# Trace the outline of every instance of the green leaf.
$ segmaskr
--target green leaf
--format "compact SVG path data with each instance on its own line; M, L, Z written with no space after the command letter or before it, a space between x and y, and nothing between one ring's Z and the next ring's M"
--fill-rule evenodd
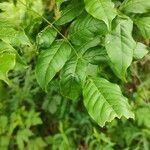
M3 41L0 41L0 54L7 52L5 53L11 53L16 54L16 60L15 58L16 62L15 66L16 68L16 65L20 65L25 67L26 66L27 66L23 59L22 58L17 52L10 44ZM27 38L25 38L20 39L22 38L19 39L14 41L13 45L17 45L16 46L19 44L23 44L24 45L25 44L26 45L27 43L27 45L31 43L28 43L25 39ZM24 42L23 40L24 39Z
M71 21L76 17L82 13L84 6L82 1L79 0L75 1L77 0L72 0L72 2L70 3L65 7L64 8L62 11L62 15L61 16L55 23L57 25L62 25L67 23Z
M148 52L148 47L142 43L139 42L138 41L135 49L134 52L134 58L136 59L140 59L144 57L149 51Z
M103 35L107 32L107 28L105 24L101 21L97 19L94 18L86 13L84 13L81 17L75 20L71 25L69 30L69 34L68 36L72 43L76 45L80 45L86 42L90 41L97 35Z
M44 11L42 3L42 0L28 0L26 3L26 0L18 0L16 4L15 6L13 2L13 1L14 0L0 3L0 9L2 12L0 14L0 20L9 21L13 24L18 27L21 23L21 28L26 26L29 22L33 21L35 18L39 17L39 15L42 15ZM28 11L28 9L31 9L35 11L34 13L33 11ZM28 7L28 8L23 5L23 3L27 5ZM38 12L38 16L35 12L37 12Z
M88 112L93 119L101 126L103 127L104 126L106 122L111 122L115 117L120 118L123 116L127 118L134 118L134 114L130 111L130 108L126 98L122 95L121 91L118 85L111 83L105 79L103 78L92 77L88 77L83 89L84 104L88 111Z
M8 122L8 118L6 116L2 115L0 117L0 123L1 121L0 126L0 135L5 133L7 129Z
M38 137L34 139L31 139L28 143L27 149L30 150L43 150L45 146L46 148L47 145L44 140L40 137Z
M127 11L125 12L138 13L146 13L150 11L150 1L148 0L125 0L122 4L120 8L122 10Z
M36 42L39 48L49 48L51 44L52 44L55 39L57 35L57 33L52 27L48 26L46 28L39 33L37 37Z
M34 109L31 109L30 113L29 111L27 117L27 118L24 123L28 129L29 128L32 126L38 125L43 123L42 122L42 121L40 117L39 116L40 114L39 113L34 111Z
M62 4L63 3L69 0L57 0L55 1L58 8L60 8L60 7Z
M92 37L94 38L89 41L87 41L83 43L79 46L76 46L77 51L82 55L90 48L94 47L100 44L101 40L102 39L98 36L94 37Z
M36 67L36 78L39 84L42 88L46 90L46 88L48 84L56 74L58 72L59 72L64 65L68 59L69 56L71 52L71 48L69 44L64 41L55 41L51 46L51 47L42 52L39 56Z
M0 25L0 39L4 39L8 41L9 40L11 40L11 38L15 37L17 33L18 32L11 27L13 26L9 27L11 26L4 26ZM1 21L0 23L1 25Z
M109 30L110 28L111 30L111 23L114 18L115 18L116 14L116 10L114 8L114 3L111 2L111 0L84 0L85 4L85 8L87 12L93 16L95 18L100 19L98 20L103 20L106 24Z
M22 1L20 2L18 1L16 6L14 5L12 1L6 2L4 2L0 3L0 10L2 10L2 12L0 14L0 20L9 21L13 24L17 26L23 21L23 17L24 17L26 11L26 7L23 6L21 2L23 2L24 2L24 0L20 0Z
M48 94L44 100L42 107L42 109L45 109L43 110L52 113L50 114L54 114L58 111L56 110L59 110L60 107L59 107L62 103L61 104L62 97L63 96L59 95L50 96Z
M17 32L13 27L13 25L7 21L0 21L0 39L2 39L6 41L9 41L16 36Z
M107 52L109 57L112 64L111 66L114 71L119 78L125 81L126 79L126 71L127 69L130 65L132 61L133 56L133 52L136 46L136 44L132 37L131 33L132 33L133 24L131 20L119 20L116 27L115 28L112 32L112 33L107 35L106 37L106 41L105 45L106 49Z
M135 21L135 23L141 32L142 36L146 39L150 39L150 17L138 17Z
M60 82L61 92L63 95L70 99L75 100L82 94L82 84L84 81L86 77L87 62L81 58L76 58L78 57L74 56L69 60L68 60L66 64L62 70L60 78L61 78Z
M0 146L1 150L8 150L9 148L9 146L10 142L9 144L10 140L10 137L7 135L1 135L0 138Z
M17 45L18 47L24 45L29 45L31 44L29 39L23 30L16 30L13 24L8 21L0 21L0 39L1 39L7 43L11 44L16 47Z
M31 46L31 43L28 37L25 33L24 31L18 31L14 37L10 39L10 44L15 47L26 46Z
M8 84L10 84L10 82L8 78L8 72L14 68L15 67L16 59L16 55L13 53L3 52L5 53L0 53L0 63L1 61L0 66L0 80L2 80Z
M106 62L108 58L106 57L108 57L107 54L106 49L103 48L99 46L95 47L93 47L89 49L85 52L83 58L84 56L84 60L85 59L92 64L99 64L103 62Z
M18 131L17 134L16 139L18 147L20 150L24 150L25 146L25 143L23 142L28 142L30 136L34 135L33 134L29 129L24 128L24 129Z
M143 125L149 128L150 128L150 115L147 114L150 114L150 110L148 104L147 107L142 107L137 109L135 115L136 113L136 118L139 126L143 126Z
M3 41L0 41L0 54L4 53L5 52L11 52L15 53L16 51L15 50L10 44Z

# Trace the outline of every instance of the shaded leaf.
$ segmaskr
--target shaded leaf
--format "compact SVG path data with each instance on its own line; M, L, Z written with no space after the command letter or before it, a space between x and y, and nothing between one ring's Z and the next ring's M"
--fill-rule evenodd
M82 1L79 0L75 1L77 0L72 0L72 2L71 2L65 7L64 8L62 11L62 15L61 16L55 23L55 24L60 25L66 24L67 23L71 21L76 17L81 14L84 8L83 6L84 6Z
M148 47L142 43L138 42L137 41L136 47L134 51L134 58L136 59L140 59L144 57L149 51L148 52Z
M77 58L76 56L73 56L66 64L62 70L60 78L61 78L60 82L61 92L63 95L70 99L75 100L81 95L82 91L82 84L86 77L86 74L87 62L81 58Z
M135 23L141 32L142 36L146 39L150 39L150 17L139 17L141 18L137 18L135 21Z
M108 58L107 54L106 49L103 48L99 46L95 47L93 47L89 49L85 52L83 58L84 56L84 60L85 59L89 62L93 64L99 64L103 62L106 62Z
M112 33L107 35L106 38L106 42L105 46L109 57L112 64L111 66L114 71L119 78L125 81L126 75L126 71L127 69L130 65L132 61L133 56L133 52L136 46L136 44L132 37L131 33L132 33L133 24L131 20L119 20L116 27L115 28L112 32Z
M28 148L26 149L31 150L41 150L45 147L47 146L47 145L41 137L36 137L38 138L32 139L28 142L28 147L27 145Z
M82 55L90 48L94 47L98 45L100 45L101 39L99 36L97 36L95 37L89 41L83 43L79 46L76 46L77 51Z
M39 33L36 39L36 43L37 43L39 48L49 48L51 44L52 44L55 39L57 35L57 33L52 27L48 26L46 28Z
M142 126L143 125L149 128L150 128L150 116L148 115L150 112L149 106L145 107L142 107L137 109L135 115L136 113L136 117L138 124L138 125Z

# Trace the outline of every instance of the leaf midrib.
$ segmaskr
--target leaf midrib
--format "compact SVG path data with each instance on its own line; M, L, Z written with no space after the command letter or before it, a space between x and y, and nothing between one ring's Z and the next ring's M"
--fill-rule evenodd
M45 79L45 85L46 83L46 79L48 71L48 67L49 68L51 63L58 52L60 48L64 42L64 40L59 46L55 53L48 63L48 65L46 69L45 77L44 81Z
M97 92L101 94L104 99L104 102L105 100L108 105L109 105L113 112L115 112L116 115L118 116L117 112L116 112L110 103L108 102L104 96L100 91L93 80L92 79L88 77L88 78L93 84L96 88L97 91L99 91Z

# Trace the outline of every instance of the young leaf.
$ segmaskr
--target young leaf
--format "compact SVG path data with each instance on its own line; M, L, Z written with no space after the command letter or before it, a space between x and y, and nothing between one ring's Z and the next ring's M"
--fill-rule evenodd
M21 0L22 2L20 2L18 1L16 6L14 5L12 1L7 2L9 1L7 1L0 3L0 9L2 12L0 14L0 20L8 21L15 25L16 26L17 26L23 21L23 17L24 17L26 11L26 7L25 7L22 5L23 0Z
M150 39L150 17L138 17L135 21L135 23L141 32L142 36L146 39Z
M49 82L50 82L57 72L59 72L64 65L68 59L69 56L71 52L71 48L68 43L67 43L64 41L57 41L53 43L50 48L42 52L39 56L36 67L36 77L39 84L43 89L46 89L47 86Z
M9 43L14 46L16 47L17 46L19 47L21 45L29 45L31 44L29 39L23 30L16 30L14 29L14 25L7 21L0 21L0 39L1 39L7 43Z
M76 17L82 13L84 7L83 6L83 2L79 0L75 1L77 0L71 0L73 1L66 6L68 7L64 7L63 11L62 9L62 14L60 18L54 23L57 25L62 25L67 23L71 21Z
M1 61L0 66L0 80L2 80L8 84L10 84L10 82L7 76L8 76L8 72L14 68L15 67L16 59L16 55L13 53L7 52L3 52L5 53L0 53L0 63Z
M86 11L94 17L100 20L103 20L106 24L108 28L109 29L110 29L112 20L115 18L116 14L116 10L114 8L114 3L110 1L112 0L84 0L85 4L85 7Z
M6 52L6 53L15 54L16 56L16 60L15 58L16 63L15 68L17 64L17 63L25 67L26 65L26 64L22 58L12 46L8 43L1 41L0 42L0 54L2 54ZM26 42L25 40L23 43L21 41L23 40L21 39L19 40L22 44L26 44L24 43L28 44ZM17 45L19 43L17 40L16 43L12 42L13 45Z
M112 66L111 66L114 71L119 78L125 81L126 75L126 71L127 69L130 65L132 61L133 55L133 51L136 45L135 41L133 39L131 34L132 30L133 24L131 20L119 20L119 21L116 27L112 32L112 33L107 35L106 38L106 43L105 47L109 57L112 64Z
M105 24L101 21L97 19L94 18L86 13L81 16L81 17L77 19L71 24L69 32L69 38L73 44L78 45L80 45L86 42L88 42L92 40L96 35L103 35L107 32L107 28Z
M36 43L37 43L39 48L49 48L52 43L55 39L57 35L57 33L52 27L48 26L46 28L39 33L36 39Z
M111 122L115 117L120 118L123 116L127 118L134 118L134 114L130 111L130 108L126 98L122 95L121 91L118 85L111 83L105 79L103 78L92 77L88 77L84 86L83 90L84 104L87 109L87 110L90 115L99 125L103 127L104 126L106 122Z
M120 10L123 10L127 12L136 13L146 13L150 11L150 1L148 0L127 0L123 2L120 8L122 9Z
M60 82L61 92L63 95L70 99L75 100L80 96L82 92L81 93L82 89L82 84L84 81L86 77L86 74L87 62L81 58L77 58L76 56L73 56L66 64L62 70L60 78L61 78Z
M136 47L134 51L134 58L136 59L140 59L144 57L149 51L148 52L148 47L142 43L138 42L137 41Z

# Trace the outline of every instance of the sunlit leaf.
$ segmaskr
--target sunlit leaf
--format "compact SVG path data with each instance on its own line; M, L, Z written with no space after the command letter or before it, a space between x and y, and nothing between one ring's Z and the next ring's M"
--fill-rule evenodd
M131 111L128 103L126 98L122 95L121 91L118 85L111 83L105 79L96 77L88 77L84 86L83 90L84 104L88 111L88 112L93 119L101 126L103 127L104 126L106 122L111 122L115 117L120 118L123 116L127 118L134 118L134 114Z
M47 89L46 88L48 84L56 74L56 73L60 71L68 59L69 56L71 52L71 48L68 43L67 43L64 41L58 41L54 43L49 48L44 51L39 55L36 67L36 77L38 82L43 89Z

